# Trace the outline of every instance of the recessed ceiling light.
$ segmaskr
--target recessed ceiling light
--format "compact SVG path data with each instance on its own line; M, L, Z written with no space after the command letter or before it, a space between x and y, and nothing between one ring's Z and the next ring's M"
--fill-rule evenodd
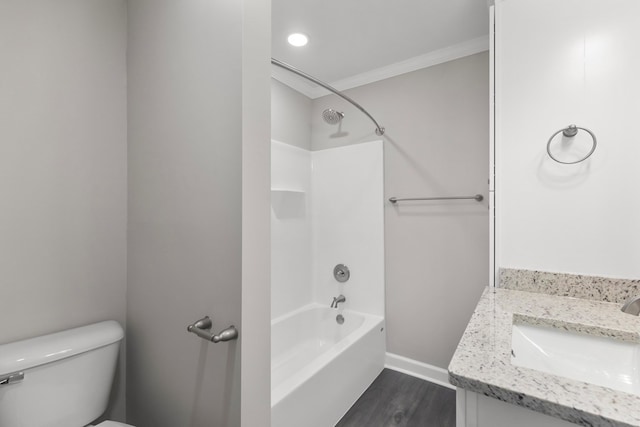
M297 47L305 46L308 42L308 37L305 35L301 33L294 33L289 35L287 41L288 39L289 45L290 44Z

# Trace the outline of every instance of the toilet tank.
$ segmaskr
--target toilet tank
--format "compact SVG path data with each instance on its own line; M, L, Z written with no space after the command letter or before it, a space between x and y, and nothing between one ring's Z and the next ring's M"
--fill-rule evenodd
M116 321L107 321L8 344L0 345L0 427L83 427L100 417L106 411L118 356L119 344L123 337L123 330ZM1 383L13 374L17 374L6 384ZM21 373L25 377L20 381Z

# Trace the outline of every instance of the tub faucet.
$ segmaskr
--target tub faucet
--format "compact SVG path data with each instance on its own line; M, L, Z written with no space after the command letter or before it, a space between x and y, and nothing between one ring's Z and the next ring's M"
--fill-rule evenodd
M338 304L340 303L344 303L346 300L345 296L343 295L339 295L338 297L334 297L333 300L333 302L331 304L331 308L338 308Z
M621 309L624 313L635 315L637 316L640 315L640 295L638 295L627 300Z

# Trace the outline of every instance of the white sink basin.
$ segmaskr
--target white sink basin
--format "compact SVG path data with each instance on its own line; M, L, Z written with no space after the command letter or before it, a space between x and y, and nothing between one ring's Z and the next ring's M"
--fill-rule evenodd
M622 341L611 338L593 336L571 332L550 327L514 324L512 331L512 348L511 363L515 365L618 390L640 396L640 343Z

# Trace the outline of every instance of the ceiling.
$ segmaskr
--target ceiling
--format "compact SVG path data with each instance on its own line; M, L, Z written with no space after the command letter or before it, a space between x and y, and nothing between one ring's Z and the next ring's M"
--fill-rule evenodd
M488 49L489 14L487 0L272 0L272 56L296 67L342 90L430 65ZM309 36L309 44L304 47L292 47L287 42L287 36L294 32L300 32ZM274 70L274 76L292 86L303 79L292 77L286 70ZM303 87L296 87L312 97L323 95L313 85L303 81Z

